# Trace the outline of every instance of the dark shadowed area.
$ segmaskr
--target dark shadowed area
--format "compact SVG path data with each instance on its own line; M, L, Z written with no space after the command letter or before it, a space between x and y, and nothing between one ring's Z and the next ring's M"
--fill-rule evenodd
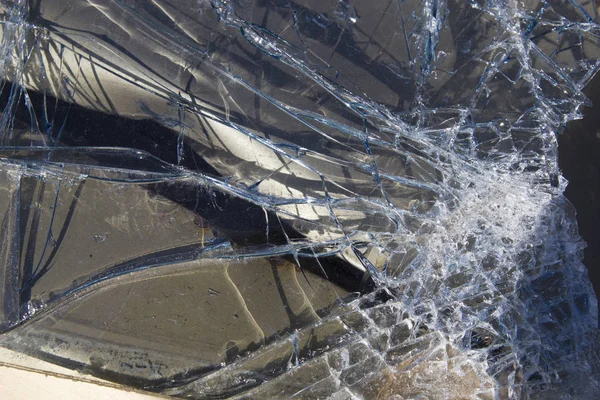
M596 294L600 294L600 248L599 244L600 230L600 76L596 76L590 83L584 92L594 105L583 109L584 118L570 123L564 133L559 136L559 164L562 171L569 184L565 192L566 196L575 206L580 234L588 244L584 252L584 262L588 269Z

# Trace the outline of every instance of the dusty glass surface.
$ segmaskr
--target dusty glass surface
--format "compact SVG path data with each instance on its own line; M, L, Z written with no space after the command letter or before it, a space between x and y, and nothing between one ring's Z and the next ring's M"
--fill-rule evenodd
M581 260L584 244L577 232L574 211L562 194L567 184L558 170L556 136L587 101L581 91L600 67L600 26L595 3L574 1L362 0L350 1L184 0L3 0L1 32L0 205L0 345L144 390L191 398L440 399L591 398L600 391L597 301Z

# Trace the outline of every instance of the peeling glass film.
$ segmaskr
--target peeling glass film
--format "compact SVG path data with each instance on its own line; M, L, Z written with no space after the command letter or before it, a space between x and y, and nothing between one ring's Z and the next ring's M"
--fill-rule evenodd
M196 398L443 399L592 398L600 389L596 298L581 260L584 243L578 235L574 211L562 194L567 183L558 170L556 136L587 101L581 91L600 67L600 26L595 3L578 1L360 0L351 1L209 0L3 0L1 28L0 215L2 219L0 259L0 345L120 383L175 396Z

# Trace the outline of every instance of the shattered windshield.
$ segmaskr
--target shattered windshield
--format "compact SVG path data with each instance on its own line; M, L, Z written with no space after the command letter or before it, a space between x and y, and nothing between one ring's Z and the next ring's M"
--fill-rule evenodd
M583 241L578 234L574 209L563 195L567 183L558 167L556 137L589 101L581 92L600 67L600 20L594 2L573 0L301 0L1 0L0 224L0 345L121 384L182 398L447 399L592 398L600 389L600 360L597 301L582 260Z

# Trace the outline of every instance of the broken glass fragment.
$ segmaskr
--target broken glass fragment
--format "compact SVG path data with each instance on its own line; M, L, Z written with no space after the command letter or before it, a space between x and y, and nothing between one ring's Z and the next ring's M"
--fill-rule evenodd
M572 207L562 195L567 183L558 170L556 136L587 101L581 91L600 67L600 24L593 1L448 1L111 0L3 0L1 25L0 214L2 221L0 259L0 345L122 384L175 396L197 398L473 398L590 398L600 390L600 364L597 301L581 260L584 243L579 236Z

